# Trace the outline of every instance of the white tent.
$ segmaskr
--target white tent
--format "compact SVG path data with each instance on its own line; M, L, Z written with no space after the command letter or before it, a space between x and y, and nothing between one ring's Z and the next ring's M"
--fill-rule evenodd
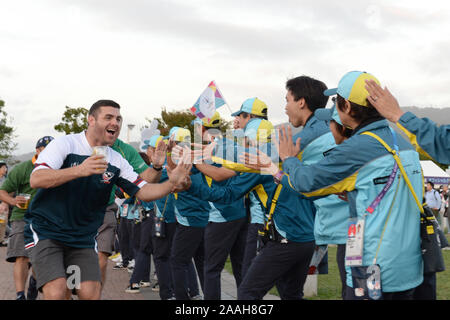
M425 181L426 182L430 181L434 183L435 184L450 184L450 175L433 162L433 161L429 160L420 161L423 170Z

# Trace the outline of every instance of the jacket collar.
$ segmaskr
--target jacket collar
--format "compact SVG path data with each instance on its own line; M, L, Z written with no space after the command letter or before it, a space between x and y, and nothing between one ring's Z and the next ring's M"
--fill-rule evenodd
M379 117L380 118L371 119L367 121L362 123L356 128L354 130L352 135L357 135L365 131L368 131L378 129L385 127L385 128L389 127L387 120L383 118Z

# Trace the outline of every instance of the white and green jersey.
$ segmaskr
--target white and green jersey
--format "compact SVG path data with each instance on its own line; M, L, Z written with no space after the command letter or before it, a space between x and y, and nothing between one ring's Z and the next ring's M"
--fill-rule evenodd
M44 189L39 189L32 201L25 219L28 225L25 229L25 249L31 248L36 245L39 240L50 239L60 242L68 246L82 248L96 248L96 237L98 229L103 222L105 210L114 184L120 187L132 197L147 183L140 178L127 161L117 152L108 147L108 167L105 173L75 179L54 188ZM73 134L54 139L40 154L37 160L33 171L49 169L64 169L79 165L87 158L91 156L93 152L86 138L85 132Z

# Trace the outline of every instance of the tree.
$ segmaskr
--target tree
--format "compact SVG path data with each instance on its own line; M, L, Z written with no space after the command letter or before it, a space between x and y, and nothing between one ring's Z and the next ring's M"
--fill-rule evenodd
M64 113L62 118L62 122L54 126L54 129L59 132L63 132L67 135L73 133L79 133L87 129L88 126L87 121L88 110L84 108L71 108L66 105L66 109Z
M2 100L0 100L0 160L8 160L11 156L13 151L16 149L17 145L13 140L14 136L14 128L8 125L8 121L7 114L3 109L5 106L5 102Z

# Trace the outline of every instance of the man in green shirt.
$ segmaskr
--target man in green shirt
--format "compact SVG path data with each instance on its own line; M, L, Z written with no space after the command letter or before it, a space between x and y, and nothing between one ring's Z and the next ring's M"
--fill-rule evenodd
M161 170L165 160L166 148L165 143L160 143L155 152L155 156L154 167L148 167L134 147L118 139L117 138L111 148L123 156L133 168L135 172L139 174L141 178L150 183L159 182L161 175ZM112 253L114 246L115 233L117 225L116 214L118 207L115 203L115 188L111 194L109 203L106 209L103 223L101 227L99 228L96 240L102 281L102 285L104 284L106 279L107 265L108 258Z
M0 200L14 207L13 208L10 219L11 223L11 233L9 236L6 261L14 263L14 279L16 290L18 300L25 300L25 295L24 291L29 269L28 265L29 261L28 255L25 250L24 237L24 216L27 210L21 208L26 201L20 194L31 194L28 204L34 196L37 190L31 188L29 183L30 175L34 167L34 164L39 154L48 144L54 137L46 136L38 140L36 147L36 153L31 160L20 163L13 168L0 188ZM38 292L29 289L27 299L35 299ZM33 287L33 276L31 275L29 287ZM15 193L14 197L9 194Z

